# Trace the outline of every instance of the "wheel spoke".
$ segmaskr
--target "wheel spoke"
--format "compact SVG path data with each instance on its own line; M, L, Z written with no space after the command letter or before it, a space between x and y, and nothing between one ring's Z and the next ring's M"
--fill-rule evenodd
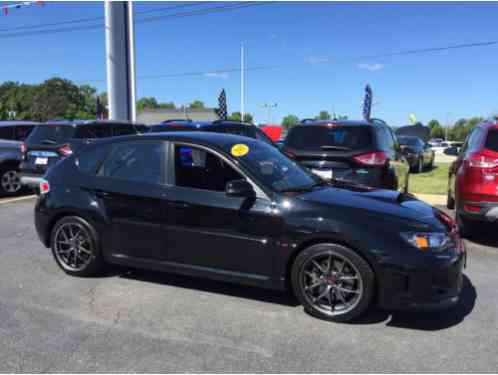
M354 294L360 294L360 292L356 290L349 289L341 287L336 287L337 290L343 292Z
M347 304L346 301L345 297L341 290L338 288L336 288L335 292L338 297L345 306Z
M316 302L318 301L325 296L330 292L330 287L327 287L322 293L317 296L314 300Z
M355 276L351 276L347 275L348 276L341 276L338 278L342 281L347 280L357 280L358 278L358 276L354 275Z
M324 284L324 281L322 280L320 280L311 285L305 287L305 290L310 290L315 288L319 286Z
M87 249L81 245L80 245L78 249L82 252L88 255L90 255L93 253L88 249Z
M328 262L327 273L330 273L331 272L332 264L332 253L330 253L328 258Z
M325 271L320 264L313 259L312 262L314 266L315 264L315 267L317 267L321 273L325 274L326 273L326 269Z

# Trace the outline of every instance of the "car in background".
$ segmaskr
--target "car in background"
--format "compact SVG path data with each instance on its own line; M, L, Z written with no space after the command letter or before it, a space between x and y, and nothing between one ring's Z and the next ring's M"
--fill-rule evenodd
M450 149L457 159L450 165L448 186L447 207L456 210L456 218L462 235L469 237L479 230L481 222L496 222L498 218L498 123L493 121L479 124L471 131L458 154L456 149Z
M0 196L12 196L18 194L22 189L22 185L20 181L19 171L19 167L22 160L22 143L39 123L28 121L0 121Z
M384 122L380 120L365 121L321 120L306 120L300 124L291 127L286 137L282 150L285 154L308 168L314 173L327 180L336 179L351 181L367 186L397 190L408 193L409 173L410 167L390 127Z
M84 121L77 121L58 121L48 122L38 127L28 136L23 145L23 155L20 167L21 175L21 183L29 187L38 187L41 179L49 167L53 166L61 159L70 155L74 152L97 139L141 133L147 132L147 127L141 124L123 121L94 120Z
M149 131L153 133L159 132L180 131L203 131L244 136L262 141L276 147L272 139L265 134L261 129L254 125L236 121L227 120L205 121L181 120L168 120L158 124L149 126Z
M265 125L261 125L260 128L272 141L276 143L280 140L282 139L282 137L284 129L282 126L278 125L273 125L267 124Z
M40 185L41 192L35 207L35 227L41 242L51 249L55 261L65 273L75 276L91 276L102 271L106 263L164 271L284 291L291 291L310 314L323 319L340 322L351 321L367 311L374 303L386 309L439 309L451 307L458 303L462 285L466 251L453 220L441 211L408 195L350 184L323 181L270 145L247 137L203 132L167 132L115 138L100 141L66 158L49 170ZM195 156L194 165L181 159L185 149Z
M418 173L422 173L425 167L432 170L435 158L435 153L432 149L430 145L418 137L412 136L404 136L398 135L397 138L401 149L410 166L412 172Z

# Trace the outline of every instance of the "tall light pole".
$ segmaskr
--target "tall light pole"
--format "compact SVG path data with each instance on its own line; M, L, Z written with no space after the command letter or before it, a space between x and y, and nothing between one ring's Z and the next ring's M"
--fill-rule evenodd
M244 78L245 80L244 73L245 75L244 68L244 45L242 41L241 46L241 51L240 49L241 58L241 72L240 81L241 79L240 87L241 93L240 91L240 96L241 104L240 102L241 114L241 119L242 123L244 121L245 107L245 100L244 83L245 85Z
M272 109L277 107L277 103L273 103L269 102L270 103L265 103L261 105L261 108L265 108L267 111L267 123L270 124L273 122L272 115L271 110L272 112Z
M115 120L125 120L136 121L136 106L135 102L136 94L135 69L135 49L134 30L133 7L132 1L113 1L105 0L105 7L106 58L107 68L108 103L109 109L109 118Z

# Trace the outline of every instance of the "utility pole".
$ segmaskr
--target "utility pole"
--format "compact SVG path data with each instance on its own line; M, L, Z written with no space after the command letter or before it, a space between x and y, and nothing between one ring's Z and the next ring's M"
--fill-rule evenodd
M242 41L241 46L241 52L240 50L241 56L241 72L240 81L241 79L240 90L241 90L240 95L241 105L240 103L241 113L241 121L244 122L245 107L245 103L244 80L245 79L244 74L245 76L244 67L244 45Z
M136 102L135 51L133 7L132 1L115 1L105 0L105 13L106 51L108 98L109 119L116 120L123 120L136 121Z
M267 123L270 124L273 122L272 115L271 110L272 112L272 109L277 107L277 103L273 103L269 102L271 103L265 103L259 107L264 108L267 110Z

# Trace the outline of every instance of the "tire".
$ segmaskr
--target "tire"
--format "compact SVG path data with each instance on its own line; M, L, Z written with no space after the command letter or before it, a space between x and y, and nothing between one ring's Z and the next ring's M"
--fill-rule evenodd
M471 239L476 232L477 228L476 227L476 223L473 222L467 219L466 219L459 214L458 213L456 214L457 222L458 226L461 237L469 239Z
M14 196L22 191L22 186L20 181L19 170L14 166L5 166L0 168L0 196Z
M451 195L450 189L449 191L448 189L447 196L447 202L446 204L447 208L453 210L455 207L455 200Z
M61 269L68 274L81 277L92 276L99 274L105 266L99 244L99 239L96 231L90 223L78 216L66 216L59 220L52 229L50 242L53 255L56 262Z
M374 272L366 261L354 251L341 245L330 243L314 245L304 250L298 255L293 264L291 274L291 281L294 294L309 314L321 319L337 322L348 322L360 316L367 311L374 295L375 285L375 279Z

